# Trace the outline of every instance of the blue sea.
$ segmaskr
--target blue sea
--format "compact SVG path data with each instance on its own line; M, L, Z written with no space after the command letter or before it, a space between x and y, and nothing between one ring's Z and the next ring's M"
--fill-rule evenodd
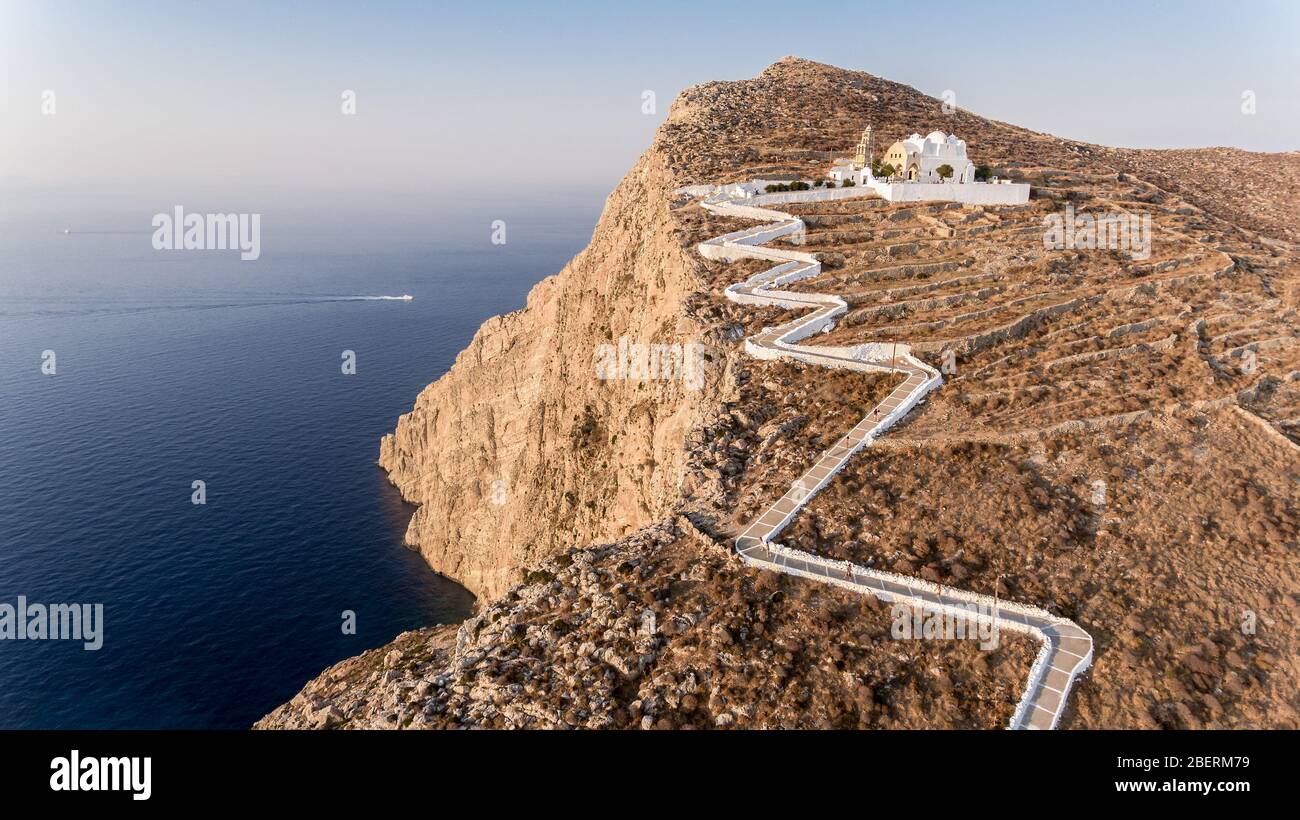
M203 213L202 202L118 205L110 197L68 214L47 207L27 214L18 202L0 216L0 603L102 603L103 648L93 652L72 641L0 641L0 728L243 728L284 701L327 666L388 641L405 629L464 620L474 603L467 590L435 574L402 540L411 512L376 464L379 440L413 404L418 392L445 372L485 318L522 307L530 286L563 266L588 241L603 194L579 192L522 204L485 199L446 209L394 209L394 219L288 209L262 214L261 259L245 263L232 251L156 251L151 246L150 217L180 204ZM506 245L489 242L494 219L507 223ZM355 351L357 374L341 373L343 350ZM206 505L191 503L195 480L206 483ZM42 373L43 351L54 351L55 375ZM356 635L342 630L345 610L355 613ZM404 294L415 296L410 302L365 298Z

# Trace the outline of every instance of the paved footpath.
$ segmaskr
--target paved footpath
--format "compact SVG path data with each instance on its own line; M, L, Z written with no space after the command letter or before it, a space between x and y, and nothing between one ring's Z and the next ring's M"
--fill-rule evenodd
M763 224L704 241L698 250L709 259L760 258L776 263L773 267L725 289L726 297L739 303L810 311L783 325L765 328L745 341L747 353L762 359L795 359L825 367L894 373L903 379L881 403L822 454L802 476L735 539L739 557L749 565L828 583L874 596L886 602L919 607L923 610L1031 635L1042 643L1009 727L1015 729L1051 729L1057 726L1074 679L1092 663L1092 638L1075 623L1041 609L936 584L923 579L887 573L781 546L773 540L815 494L829 483L852 456L899 421L931 391L943 384L940 373L911 354L908 344L874 343L843 348L795 344L832 329L836 317L848 311L847 303L840 296L779 290L780 285L819 275L822 266L811 253L763 246L777 238L790 237L800 244L806 227L796 216L758 206L817 200L820 190L732 199L716 194L700 202L705 209L723 216L755 219ZM852 197L834 188L836 200Z

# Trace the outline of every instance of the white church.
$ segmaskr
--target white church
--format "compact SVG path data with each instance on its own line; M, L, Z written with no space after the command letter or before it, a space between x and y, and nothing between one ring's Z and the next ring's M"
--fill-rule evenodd
M890 145L881 157L879 170L889 165L888 178L873 175L873 129L869 124L857 145L854 158L837 160L828 174L830 179L841 186L851 179L853 185L870 187L883 198L890 201L953 201L971 204L1020 204L1028 201L1030 186L992 177L987 182L975 180L975 167L968 157L965 142L952 134L934 131L923 137L915 133Z

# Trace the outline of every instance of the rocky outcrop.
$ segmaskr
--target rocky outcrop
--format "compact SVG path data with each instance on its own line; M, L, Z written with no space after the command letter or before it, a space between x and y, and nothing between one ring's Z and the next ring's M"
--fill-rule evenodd
M516 580L518 568L554 552L560 545L618 538L667 513L676 499L683 458L683 438L718 379L710 361L698 372L693 361L676 370L662 363L647 373L615 366L612 379L597 377L600 357L639 345L682 345L688 356L707 341L700 326L684 312L688 295L698 289L698 265L677 235L669 209L675 182L660 152L653 148L642 157L609 198L587 249L531 291L525 309L486 321L447 374L421 392L413 408L381 442L379 462L408 501L418 505L405 537L435 569L483 596L494 597Z
M746 568L682 516L646 528L616 542L566 550L539 563L522 581L460 625L433 627L404 633L387 645L336 664L255 725L260 729L632 728L977 726L991 728L1005 723L1013 711L1018 683L1033 658L1029 641L1007 640L995 653L982 652L974 646L914 645L900 654L891 636L888 610L873 599ZM898 683L916 663L962 682L963 700L946 696L951 687L901 692Z

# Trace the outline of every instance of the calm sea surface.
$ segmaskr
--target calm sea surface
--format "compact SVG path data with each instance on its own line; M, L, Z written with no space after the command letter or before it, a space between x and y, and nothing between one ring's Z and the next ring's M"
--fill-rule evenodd
M294 694L309 678L341 659L382 644L403 630L464 619L474 600L462 587L435 575L401 540L411 511L375 464L379 440L412 405L419 390L445 372L483 319L522 306L529 287L561 266L587 242L601 201L594 195L563 198L515 213L457 212L440 221L361 228L263 216L261 260L242 263L234 252L157 252L150 247L149 210L80 213L68 236L46 215L0 221L0 601L103 603L104 646L94 653L73 642L0 641L0 728L244 727ZM494 218L505 218L510 232L504 247L489 242ZM341 374L342 351L356 353L357 375ZM207 504L190 503L194 480L206 481ZM41 373L42 352L54 351L57 375ZM345 609L356 613L356 635L340 629ZM411 302L354 298L413 294Z

